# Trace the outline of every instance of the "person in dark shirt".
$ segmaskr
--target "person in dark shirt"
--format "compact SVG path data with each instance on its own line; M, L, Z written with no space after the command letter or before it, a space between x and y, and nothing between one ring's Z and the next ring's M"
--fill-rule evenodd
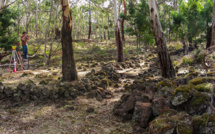
M26 32L23 32L23 35L21 37L23 52L24 56L23 54L23 59L27 59L27 55L28 51L27 43L28 37Z

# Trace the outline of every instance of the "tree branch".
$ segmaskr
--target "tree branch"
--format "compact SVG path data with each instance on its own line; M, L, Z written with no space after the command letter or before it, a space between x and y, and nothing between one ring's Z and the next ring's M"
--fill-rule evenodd
M6 5L0 9L0 14L2 10L8 7L14 3L16 2L14 1L10 3L11 4Z

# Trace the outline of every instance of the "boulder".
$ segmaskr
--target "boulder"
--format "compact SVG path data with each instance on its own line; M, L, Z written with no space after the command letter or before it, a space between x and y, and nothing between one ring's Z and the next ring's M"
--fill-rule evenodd
M173 105L174 106L178 106L188 101L192 96L192 89L193 91L195 87L194 86L189 84L190 85L186 85L180 86L176 89L176 92L175 92L172 100L171 101Z
M215 81L215 77L199 77L195 78L189 81L190 84L196 85L208 82L210 83L214 83Z
M215 132L215 113L211 113L213 114L206 114L202 115L194 116L192 120L192 124L194 129L194 133L197 134L214 134Z
M132 120L140 124L140 126L146 128L148 126L148 122L152 114L152 107L151 103L136 102L134 112L132 118Z
M149 133L152 134L175 134L176 131L181 132L176 134L192 134L193 126L192 128L190 116L187 114L182 112L178 112L174 110L168 109L170 110L165 111L159 116L149 123ZM183 127L183 126L187 126L185 127Z
M20 83L19 83L17 87L17 90L25 91L26 87L26 84Z
M207 94L198 92L194 92L196 93L193 93L193 95L192 99L188 102L187 102L185 106L185 110L190 114L203 114L205 111L206 113L206 111L208 107L209 97Z
M153 104L152 108L153 114L155 117L160 115L164 110L165 109L168 107L169 107L169 105L167 99L166 99L162 97L156 97L153 101L152 105Z
M172 95L174 91L172 88L166 86L158 90L158 94L164 97L164 98L168 98L168 97L172 96Z
M7 97L12 97L13 95L13 89L10 87L6 87L5 89L4 87L4 92Z
M117 116L123 117L121 118L124 120L130 120L132 117L133 112L135 107L135 103L136 101L135 97L130 94L124 94L121 98L121 100L114 105L113 113Z
M196 90L200 92L212 92L213 91L215 86L213 85L215 84L209 83L204 83L196 85Z

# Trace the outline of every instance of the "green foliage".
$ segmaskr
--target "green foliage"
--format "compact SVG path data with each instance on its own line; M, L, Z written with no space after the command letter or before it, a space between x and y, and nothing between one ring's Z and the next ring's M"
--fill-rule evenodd
M192 56L188 55L187 55L182 58L182 62L184 65L188 65L192 64L194 60Z
M93 51L100 51L101 50L100 46L99 46L95 44L92 44L94 45L90 48L92 52Z
M0 14L0 48L4 48L6 50L10 50L12 45L16 45L14 44L18 41L18 37L16 33L15 32L11 33L10 29L9 31L10 26L15 26L15 19L17 19L17 13L14 11L10 9L7 8L3 10Z
M204 51L201 50L203 49L198 49L196 53L196 56L195 57L197 62L200 63L201 63L204 57Z
M19 42L18 37L16 33L11 35L0 36L0 48L4 48L4 50L7 50L5 51L10 50L11 50L11 46L16 45L16 43L18 40Z
M152 32L150 20L149 15L149 10L148 5L146 0L141 0L141 1L138 5L137 3L137 8L140 10L135 9L130 1L129 2L127 9L128 7L128 12L129 14L127 16L121 15L121 18L125 18L130 24L132 26L125 29L130 35L135 35L137 37L137 41L145 43L147 45L155 44L154 43L154 37Z
M202 33L207 31L204 30L209 30L209 23L212 23L213 3L213 1L211 0L204 0L206 1L198 0L188 0L187 2L185 1L181 1L179 2L179 6L180 10L174 11L176 10L171 11L171 15L173 20L173 25L171 26L173 29L172 31L176 33L180 36L178 37L182 40L188 39L189 42L195 44L199 44L205 41L206 40L206 36Z

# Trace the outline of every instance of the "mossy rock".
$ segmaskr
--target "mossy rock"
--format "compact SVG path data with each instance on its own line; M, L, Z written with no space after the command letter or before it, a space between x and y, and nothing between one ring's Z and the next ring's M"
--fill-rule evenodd
M172 111L168 111L163 113L152 121L149 125L149 133L158 134L172 134L177 130L181 133L179 134L183 134L183 132L189 132L185 134L192 134L192 129L193 129L189 120L189 115L183 112L178 113L173 110L172 109L173 113L168 113ZM183 126L187 126L183 128L183 131L181 130ZM186 119L187 119L187 121L183 120Z
M105 79L102 79L99 85L101 87L105 89L107 89L107 88L109 85L109 80L107 78L103 78Z
M166 86L164 87L160 89L159 88L158 94L164 96L162 97L166 98L170 96L174 95L174 89L170 88Z
M49 76L46 74L38 74L34 77L37 78L47 78Z
M142 79L136 79L132 82L135 84L143 84L144 83L144 79L140 78Z
M191 76L196 77L198 76L198 72L191 72L187 74L184 76L184 78L193 77Z
M42 85L47 85L48 83L48 81L44 80L43 80L38 83Z
M193 128L191 124L184 122L179 122L177 125L177 134L193 134Z
M169 87L174 87L175 85L174 81L168 80L170 79L166 79L162 81L157 84L157 88L161 88L166 86Z
M207 82L215 82L215 77L199 77L195 78L189 81L190 84L196 85Z
M175 92L173 97L172 101L171 101L174 106L178 106L186 102L192 97L192 93L195 88L195 86L190 84L186 85L183 85L178 87Z
M204 83L196 85L196 90L200 92L212 92L210 91L214 90L214 84L210 83Z
M207 72L207 76L215 76L215 71L211 72Z
M194 59L191 55L187 55L183 57L182 60L182 64L187 65L191 65L194 61Z
M31 72L25 72L19 77L31 76L35 75Z
M206 112L208 105L209 99L208 95L200 92L196 92L192 94L194 95L193 96L191 100L186 104L185 109L189 114L200 114Z
M102 71L98 71L95 75L106 76L107 76L106 72Z
M205 114L197 116L194 116L192 120L192 122L194 129L194 133L197 134L214 134L215 132L215 113L211 113L213 114Z

